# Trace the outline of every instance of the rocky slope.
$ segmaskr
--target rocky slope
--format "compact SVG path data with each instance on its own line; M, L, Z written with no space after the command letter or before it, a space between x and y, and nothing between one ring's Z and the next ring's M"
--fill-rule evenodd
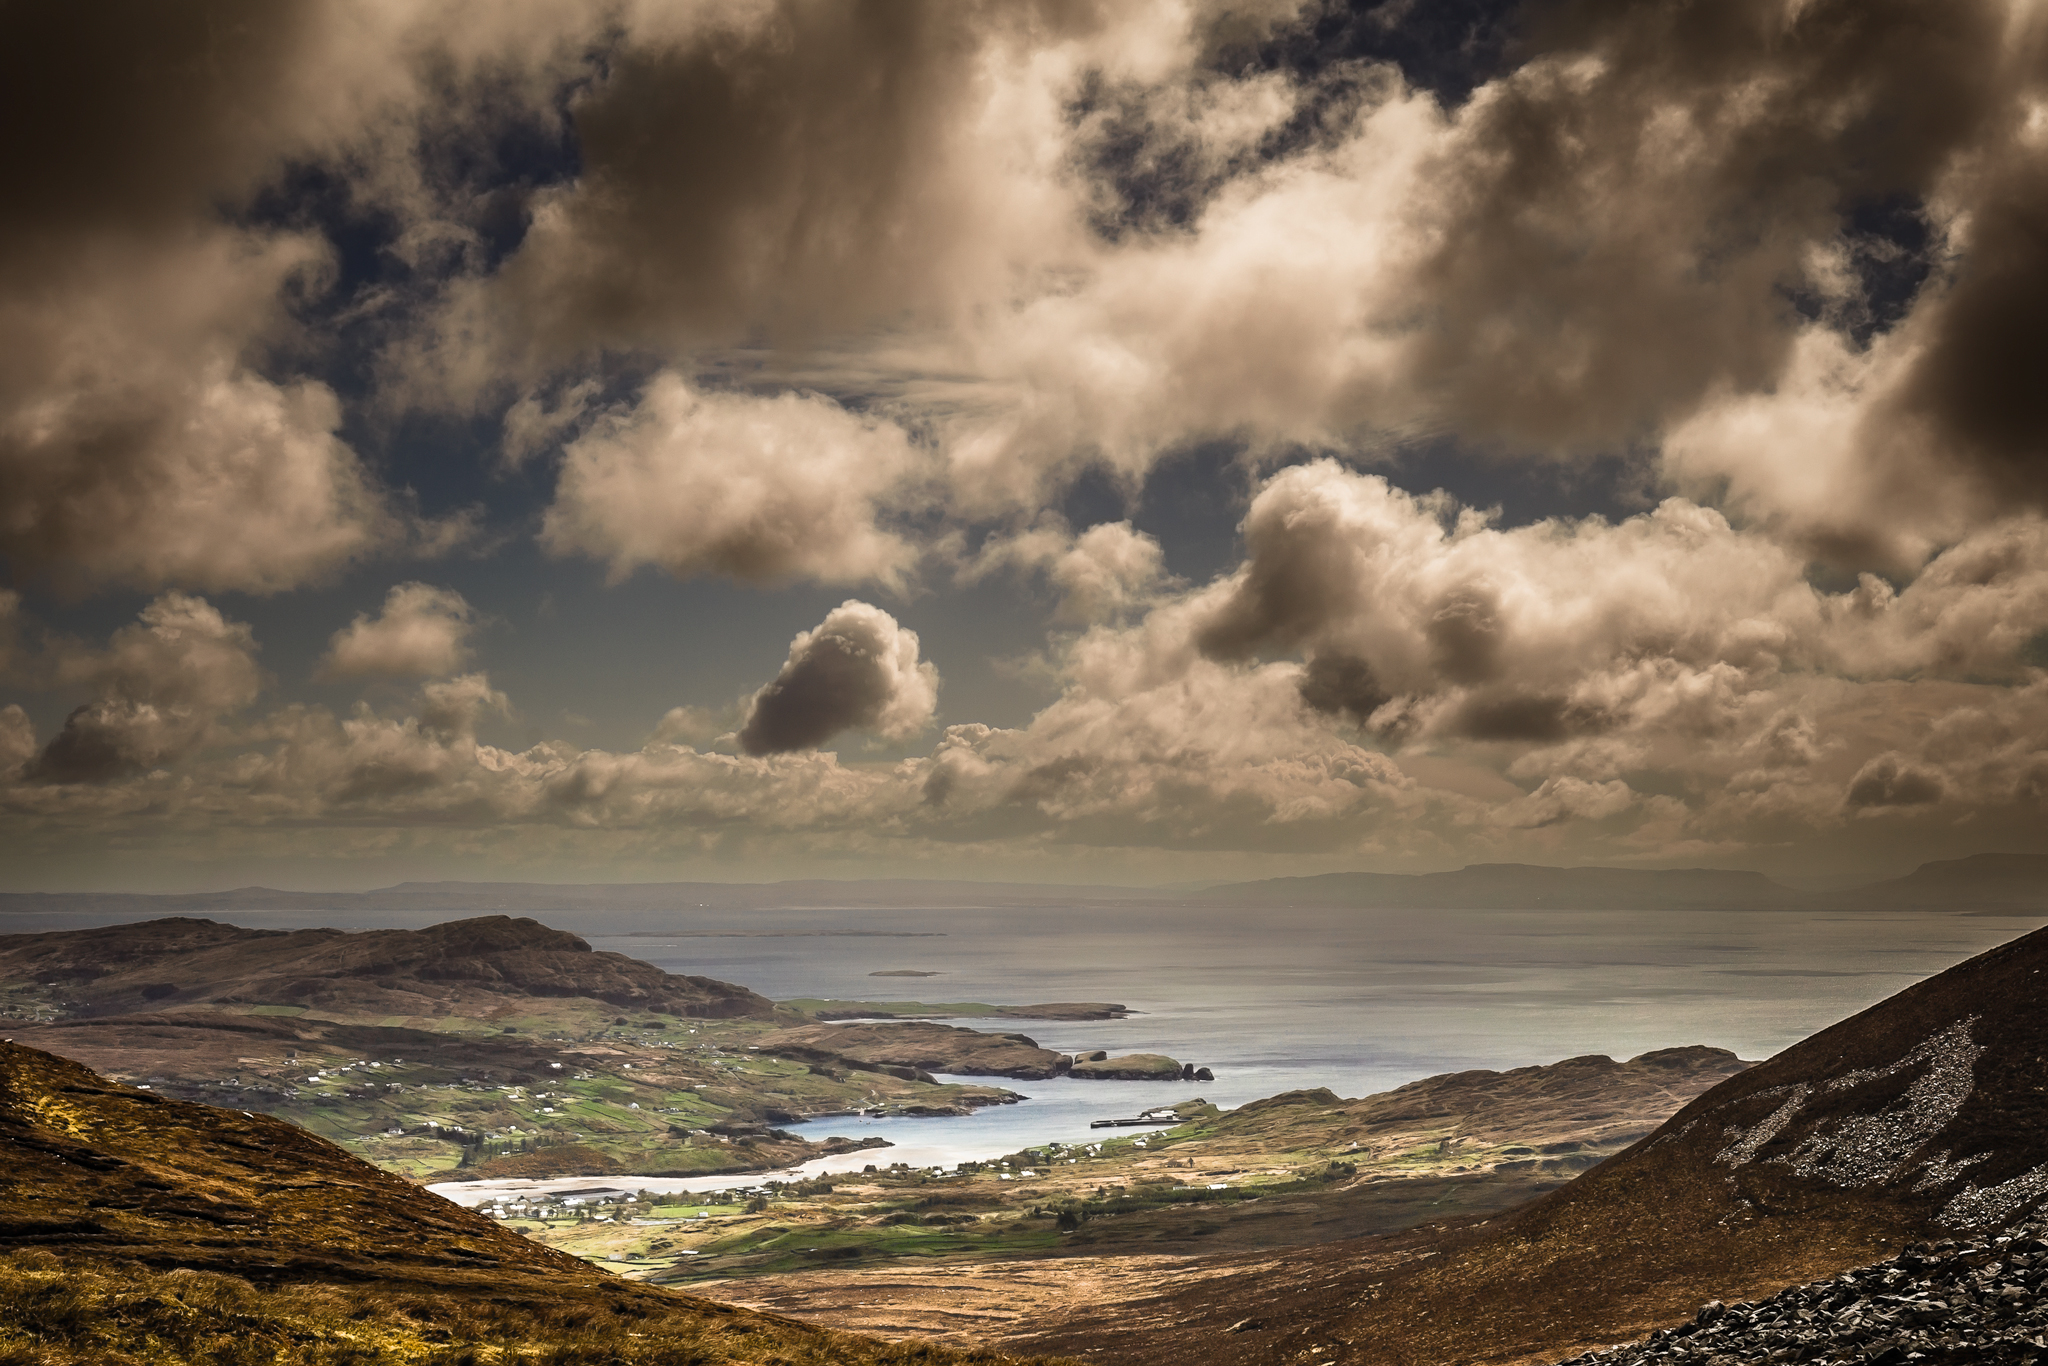
M513 1013L533 998L582 998L616 1007L700 1018L766 1017L775 1013L773 1003L741 987L704 977L677 975L626 955L595 951L580 938L527 919L487 916L420 929L349 933L332 929L269 931L177 918L81 930L0 936L0 983L65 1016L118 1014L199 1005L304 1007L331 1016L375 1019Z
M2048 1223L2029 1221L2006 1235L1978 1241L1915 1245L1898 1257L1815 1283L1793 1287L1758 1303L1708 1303L1690 1321L1651 1333L1645 1341L1574 1356L1565 1366L1649 1366L1728 1359L1743 1361L1857 1361L1877 1363L2025 1363L2048 1359Z
M614 1278L498 1227L274 1118L169 1100L107 1082L75 1063L11 1043L0 1045L0 1350L9 1361L114 1363L278 1360L384 1362L558 1360L826 1363L937 1362L956 1358L920 1345L893 1347Z
M1322 1345L1326 1361L1408 1363L1509 1361L1627 1339L1685 1318L1704 1300L1754 1300L1885 1257L1915 1238L1993 1234L2048 1199L2048 930L2019 939L1927 980L1712 1088L1627 1152L1506 1218L1431 1231L1427 1243L1363 1243L1246 1268L1230 1304L1168 1295L1154 1311L1175 1325L1128 1345L1131 1360L1174 1360L1197 1341L1223 1361L1276 1361ZM1233 1315L1261 1319L1262 1329L1221 1336ZM1115 1323L1081 1323L1073 1332L1118 1335Z

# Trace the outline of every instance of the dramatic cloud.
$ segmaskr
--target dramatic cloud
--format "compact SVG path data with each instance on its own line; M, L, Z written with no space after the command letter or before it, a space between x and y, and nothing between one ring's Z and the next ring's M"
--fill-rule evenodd
M939 674L932 664L920 661L918 634L901 627L887 612L851 599L832 611L816 629L799 633L777 678L756 692L737 740L746 753L758 756L818 747L840 732L857 728L894 741L911 737L930 723L936 707Z
M331 678L368 675L435 676L455 673L469 655L467 639L474 626L474 611L465 599L454 591L413 581L391 588L378 617L359 612L348 627L335 633L321 664L321 675Z
M919 462L917 452L900 427L852 413L822 396L787 394L771 399L699 391L671 373L656 377L632 409L607 415L566 448L555 502L547 514L542 542L556 554L582 553L607 561L616 580L649 563L681 576L714 571L749 580L809 578L825 582L898 581L915 556L908 543L875 525L881 503L904 490Z
M0 805L12 835L374 848L378 839L654 849L653 860L790 855L969 866L1054 848L1115 862L1205 854L1426 867L1479 857L1735 863L1825 846L1845 859L2026 844L2048 807L2048 386L2048 11L2012 0L1764 0L1534 5L1469 92L1325 43L1324 6L1287 0L969 0L455 4L206 3L8 10L0 50L0 116L25 129L0 156L0 553L27 603L0 589L0 669L26 705L0 707ZM473 660L477 614L460 594L414 581L276 668L290 677L422 679L403 706L385 684L341 715L288 693L263 717L254 636L195 593L281 593L445 546L472 526L629 579L645 566L687 577L1013 596L1015 622L935 603L917 633L858 601L796 638L779 676L740 704L625 685L585 705L613 746L491 740L536 727L489 678L531 677L558 629L510 572L477 604L520 626ZM935 720L939 660L968 641L1034 661L1035 713L1016 688L917 755L902 749ZM1632 472L1603 508L1520 525L1527 491L1591 458ZM67 636L135 588L161 595L100 649ZM1368 21L1405 43L1423 6L1380 5ZM892 743L888 760L821 752L849 731ZM1204 517L1242 510L1237 562ZM1455 467L1461 502L1410 476ZM1484 458L1522 466L1489 494Z
M116 631L107 650L60 650L54 665L59 685L84 685L95 699L76 708L30 766L30 777L46 783L105 782L176 760L204 743L219 717L247 706L260 692L266 679L255 661L256 646L248 626L229 621L207 601L175 592L163 595L145 608L139 621Z
M822 332L914 317L933 318L1007 294L1016 272L1074 252L1086 237L1068 167L1068 106L1087 71L1156 76L1193 56L1189 7L1176 3L1107 4L1097 0L916 0L890 5L776 0L761 4L627 9L610 62L573 111L583 173L574 184L541 196L520 252L489 287L457 296L442 356L459 371L479 345L510 362L627 344L679 351L739 340L760 329L801 345Z
M139 256L117 243L88 255L75 289L44 277L0 286L0 457L0 548L22 571L43 571L62 581L276 591L318 577L397 538L400 522L337 432L341 406L328 386L313 380L271 381L246 367L251 335L281 321L275 295L323 260L318 246L298 238L249 239L223 232L194 244Z

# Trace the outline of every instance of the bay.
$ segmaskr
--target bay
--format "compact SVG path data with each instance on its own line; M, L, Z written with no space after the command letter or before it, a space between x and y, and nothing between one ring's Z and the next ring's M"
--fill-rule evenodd
M1088 1123L1198 1096L1227 1107L1287 1090L1326 1087L1345 1097L1369 1094L1440 1072L1532 1066L1597 1052L1621 1059L1654 1049L1706 1043L1758 1061L1969 956L2035 928L2026 918L1900 913L1843 914L1508 911L1211 910L1057 905L1051 907L755 910L674 936L592 937L592 946L639 956L666 969L734 981L772 997L1018 1004L1081 1000L1125 1004L1138 1014L1114 1021L954 1021L981 1029L1024 1032L1049 1049L1159 1052L1215 1070L1214 1082L1000 1081L1031 1099L964 1117L817 1121L792 1127L808 1136L883 1137L901 1149L831 1161L826 1171L876 1159L924 1165L985 1158L1043 1142L1102 1138ZM902 969L935 973L929 977L873 977Z

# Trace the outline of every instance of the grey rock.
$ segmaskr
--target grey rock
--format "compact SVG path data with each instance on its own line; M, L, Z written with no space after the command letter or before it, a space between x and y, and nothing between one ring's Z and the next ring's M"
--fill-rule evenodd
M1706 1366L1750 1366L1754 1363L1856 1363L1861 1366L1947 1366L1951 1363L2048 1363L2048 1223L2036 1218L1985 1241L1916 1245L1890 1261L1789 1290L1760 1303L1706 1303L1690 1322L1656 1330L1640 1342L1571 1357L1572 1366L1660 1366L1661 1362Z

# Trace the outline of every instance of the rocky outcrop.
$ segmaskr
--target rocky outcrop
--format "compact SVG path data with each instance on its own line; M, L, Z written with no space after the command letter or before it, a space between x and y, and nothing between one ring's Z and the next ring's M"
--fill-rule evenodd
M1896 1258L1788 1290L1759 1302L1707 1303L1690 1321L1653 1332L1643 1341L1571 1357L1565 1366L1634 1366L1726 1360L1744 1362L1855 1361L1875 1364L2024 1362L2048 1357L2048 1224L2033 1221L1992 1240L1917 1245Z

